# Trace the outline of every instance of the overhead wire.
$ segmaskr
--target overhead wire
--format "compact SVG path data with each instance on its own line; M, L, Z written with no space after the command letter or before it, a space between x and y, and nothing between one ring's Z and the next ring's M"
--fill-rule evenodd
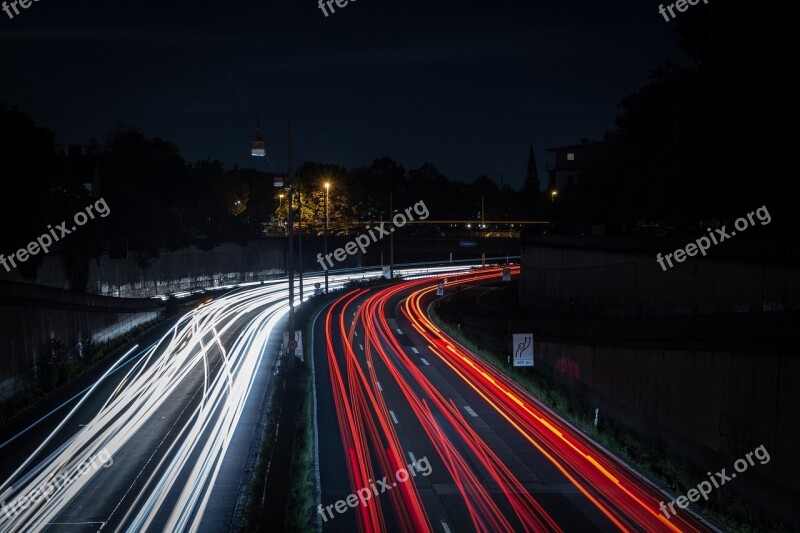
M250 94L253 105L253 113L250 112L241 91L233 71L232 62L227 50L224 45L221 32L216 29L210 9L206 8L206 10L211 28L214 33L221 50L232 82L239 101L246 118L255 128L257 137L260 137L259 124L260 120L258 114L255 96L252 83L244 56L244 51L241 36L234 11L232 14L235 29L240 48L242 65L243 65L247 82L250 90ZM266 152L265 155L267 161L273 171L277 171Z

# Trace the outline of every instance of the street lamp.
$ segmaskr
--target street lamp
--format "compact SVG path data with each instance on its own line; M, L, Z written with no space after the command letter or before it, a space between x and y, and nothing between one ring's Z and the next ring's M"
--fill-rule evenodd
M328 208L328 200L330 185L330 183L326 181L324 184L325 190L325 210L324 233L324 253L327 258L328 251L327 242L328 226L328 219L329 215ZM327 294L329 285L328 272L325 268L325 294Z
M558 194L558 191L554 190L552 191L551 192L551 203L554 203L555 198Z
M303 290L304 286L303 279L303 263L302 240L302 205L301 196L299 190L294 190L298 205L297 209L298 215L298 243L299 265L299 293L301 304L303 301Z

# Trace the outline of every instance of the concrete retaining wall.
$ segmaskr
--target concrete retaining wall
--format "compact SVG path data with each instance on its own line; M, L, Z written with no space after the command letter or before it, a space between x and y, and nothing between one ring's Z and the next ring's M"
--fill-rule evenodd
M800 268L795 264L779 264L772 262L758 262L744 258L716 259L693 257L664 272L655 259L655 253L630 252L595 248L540 245L533 243L524 246L520 287L520 302L529 312L542 316L595 316L618 317L668 316L799 310L800 306ZM590 244L593 239L584 240Z
M124 334L141 324L158 317L162 307L158 301L151 299L122 299L77 293L29 284L0 281L0 375L0 399L7 397L21 389L32 377L35 369L36 357L52 338L66 343L70 347L76 347L83 336L91 336L96 342L104 342Z

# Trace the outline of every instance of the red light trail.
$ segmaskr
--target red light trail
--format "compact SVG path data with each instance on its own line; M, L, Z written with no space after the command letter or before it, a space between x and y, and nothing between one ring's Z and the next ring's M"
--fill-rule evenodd
M452 399L436 388L402 346L387 316L394 315L389 302L402 299L398 308L424 342L417 345L433 353L461 380L531 445L531 453L539 453L617 529L625 531L706 531L710 529L687 512L668 519L657 508L664 495L597 445L551 413L499 371L452 340L431 322L422 306L423 299L437 289L437 278L402 282L377 291L353 290L332 303L325 318L327 353L335 406L353 492L405 465L407 456L385 400L384 390L389 388L406 402L429 442L424 444L435 451L461 497L474 531L562 531L558 524L466 419ZM360 531L387 531L382 505L391 505L399 528L405 531L432 531L431 521L413 477L381 503L380 498L356 509ZM502 269L487 269L471 274L451 277L447 286L488 280L501 276ZM377 368L393 379L379 381ZM363 354L357 354L353 344L363 347ZM354 319L347 325L344 318L352 314ZM363 337L356 339L357 331L363 330Z

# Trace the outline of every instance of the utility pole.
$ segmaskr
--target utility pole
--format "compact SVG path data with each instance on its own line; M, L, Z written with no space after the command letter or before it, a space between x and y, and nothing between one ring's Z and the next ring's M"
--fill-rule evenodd
M292 125L291 120L288 123L288 167L286 189L288 196L288 231L289 247L287 262L289 282L289 335L290 345L294 342L295 338L294 305L294 272L293 255L294 251L293 242L293 214L292 181ZM289 355L294 356L294 349L289 348Z
M325 211L324 234L324 251L326 258L328 253L328 219L329 215L328 206L328 200L330 184L329 182L325 182ZM324 274L325 278L325 294L328 294L329 280L327 267Z
M393 240L394 230L393 227L390 231L390 279L394 279L394 253ZM390 192L390 208L389 217L390 221L393 220L393 194L394 193Z
M303 274L303 263L302 240L302 233L303 229L302 224L302 199L299 190L296 191L298 202L298 222L299 226L298 237L299 259L299 293L301 304L303 301L303 293L304 289Z

